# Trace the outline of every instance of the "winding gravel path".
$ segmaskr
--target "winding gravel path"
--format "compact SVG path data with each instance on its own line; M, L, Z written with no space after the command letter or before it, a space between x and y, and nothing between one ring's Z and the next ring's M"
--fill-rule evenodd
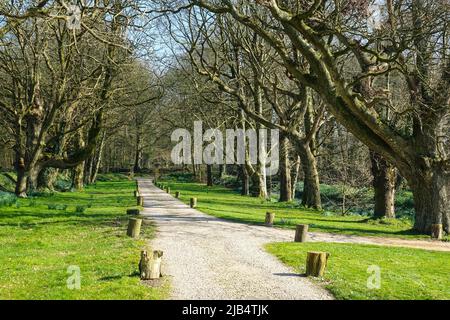
M155 221L157 225L157 235L151 244L153 248L164 251L163 264L163 273L171 278L172 292L171 299L193 299L197 300L214 299L333 299L332 295L306 278L300 277L274 257L263 250L263 244L275 241L285 241L290 238L287 233L275 229L258 226L253 226L220 220L192 209L154 186L150 180L139 180L141 194L145 197L143 214Z
M152 242L152 247L164 251L164 274L171 277L172 289L172 299L320 299L333 299L332 295L322 288L308 279L297 275L274 257L263 250L263 245L270 242L281 242L292 241L295 231L240 223L219 219L190 208L186 205L153 185L150 179L139 179L140 190L145 199L143 214L157 223L157 235ZM450 243L416 240L407 240L391 238L362 237L321 233L309 233L310 241L371 244L408 247L444 251L450 251Z

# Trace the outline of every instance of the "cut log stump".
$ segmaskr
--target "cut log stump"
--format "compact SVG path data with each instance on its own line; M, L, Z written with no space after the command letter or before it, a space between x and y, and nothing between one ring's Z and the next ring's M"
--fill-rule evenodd
M190 201L190 208L196 208L197 204L197 198L191 198Z
M308 252L307 254L306 265L306 275L309 276L318 277L322 277L324 274L327 263L329 257L329 253L323 252Z
M308 237L308 230L309 226L307 225L297 225L296 228L296 230L294 242L306 242Z
M140 210L138 209L128 209L127 211L127 215L140 215Z
M178 191L176 192L175 193L175 198L179 198L180 196L180 192Z
M267 226L271 226L269 227L273 226L275 217L275 213L267 212L266 214L265 221L265 225Z
M143 250L141 253L141 259L139 265L140 276L141 280L151 280L158 279L162 277L161 266L163 251L155 250L151 256L149 256L147 251Z
M143 206L144 204L144 198L142 196L138 196L137 199L137 205L139 206Z
M442 240L443 236L443 225L441 224L433 224L431 227L431 235L432 239L438 240Z
M132 218L130 218L129 221L128 225L127 234L128 236L133 238L137 238L139 237L142 223L142 219Z

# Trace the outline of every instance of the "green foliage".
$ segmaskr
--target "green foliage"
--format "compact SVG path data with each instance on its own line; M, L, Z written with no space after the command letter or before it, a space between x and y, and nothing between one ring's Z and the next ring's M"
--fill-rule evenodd
M66 211L68 207L68 205L62 204L48 204L48 206L47 206L49 210L57 210Z
M75 208L75 212L78 213L84 213L86 211L87 207L88 206L81 205L77 205Z
M171 180L181 182L193 182L195 181L195 177L193 173L170 173L160 178L160 180Z
M10 207L16 204L17 202L17 198L14 194L10 193L0 192L0 207Z
M334 294L337 299L367 299L371 300L378 299L386 300L399 299L405 300L416 299L431 299L435 300L442 299L446 300L450 299L450 281L449 277L450 271L450 252L438 252L416 249L350 244L324 243L272 243L265 246L267 250L276 256L284 263L293 268L302 275L305 271L306 252L311 251L320 251L330 253L327 269L323 279L319 281ZM380 268L380 289L369 289L367 285L369 277L373 274L368 270L370 266L376 266Z
M373 191L371 188L355 188L348 186L333 185L321 184L320 187L323 208L331 215L333 211L336 215L342 214L342 203L345 192L346 202L346 214L351 215L371 216L374 210ZM397 217L413 219L414 215L414 205L412 193L406 190L401 190L396 193L395 206ZM297 186L296 199L300 199L303 191L303 183L298 183Z
M101 174L97 177L97 181L100 182L106 182L123 181L128 180L128 179L127 175L123 174Z
M135 240L126 236L127 221L126 209L135 205L135 199L131 196L136 184L132 181L98 183L96 188L88 186L84 192L66 193L57 193L51 198L18 199L17 205L0 209L0 299L145 299L164 299L167 294L167 285L157 288L149 287L141 283L137 274L140 251L154 234L154 227L150 225L142 225L141 239ZM81 271L81 290L69 290L66 284L68 275L67 271L69 266L79 266ZM83 206L88 206L91 202L92 208L81 215L69 210L52 210L47 207L57 208ZM115 200L118 196L122 198L122 202L119 206ZM91 200L91 194L96 196Z

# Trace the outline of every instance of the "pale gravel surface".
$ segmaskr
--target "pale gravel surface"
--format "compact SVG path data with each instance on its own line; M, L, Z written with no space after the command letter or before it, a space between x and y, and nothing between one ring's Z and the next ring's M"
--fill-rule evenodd
M151 244L153 248L164 251L163 264L165 275L171 277L172 291L171 299L333 299L332 295L324 289L306 278L300 277L263 249L263 245L270 242L283 242L292 241L295 231L240 223L219 219L190 208L186 205L154 186L149 179L139 179L140 192L144 197L144 215L157 223L157 235ZM450 251L450 243L415 240L408 240L389 238L361 237L320 233L309 233L310 241L371 244L419 248L446 251Z
M289 240L289 234L275 229L257 226L253 226L220 220L190 208L151 184L150 180L140 180L140 190L144 197L145 208L143 213L157 223L157 234L151 245L153 249L163 250L163 274L171 278L172 299L192 299L196 300L215 299L286 299L333 299L332 295L318 285L303 277L299 276L272 256L263 250L262 245L268 242Z

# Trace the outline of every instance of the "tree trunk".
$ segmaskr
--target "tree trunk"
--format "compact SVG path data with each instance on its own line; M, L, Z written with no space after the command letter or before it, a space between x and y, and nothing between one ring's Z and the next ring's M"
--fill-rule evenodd
M396 169L380 155L370 150L371 168L373 176L374 200L375 204L374 211L374 218L395 218L395 193L396 173Z
M52 168L48 168L48 167L40 170L37 180L37 186L38 190L48 189L50 190L54 190L54 184L57 178L59 171L58 169Z
M292 201L292 193L291 174L289 156L289 140L287 136L281 133L280 138L280 193L279 202L287 202Z
M221 179L225 177L227 173L226 166L224 163L223 165L219 165L219 176Z
M444 172L439 168L428 168L425 170L418 170L416 174L410 179L410 186L413 192L414 202L416 214L415 219L414 229L419 232L431 235L432 225L442 224L443 229L446 233L450 233L450 176Z
M294 168L295 168L291 178L292 190L292 198L295 198L297 185L300 173L300 158L298 155L296 160Z
M19 162L19 166L17 169L17 177L15 190L15 194L19 197L23 198L27 196L26 192L27 190L27 174L24 167L23 168Z
M141 138L139 130L138 130L136 134L135 156L134 159L134 172L139 173L141 170L142 153L141 142Z
M302 195L302 204L307 207L313 208L319 210L322 208L321 202L320 187L319 178L316 159L311 150L310 145L298 144L298 152L301 159L301 164L304 175L304 187Z
M72 184L72 188L79 191L80 190L82 190L84 186L84 170L85 162L82 162L73 169Z
M97 154L94 159L93 171L92 172L90 179L90 183L95 183L100 167L101 161L102 163L104 149L106 137L106 131L104 131L99 145Z
M207 186L213 186L213 180L212 165L208 165L206 166L207 168Z
M250 192L249 187L249 177L246 165L240 165L241 181L242 186L241 189L241 195L244 196L249 196Z
M41 168L37 166L33 166L33 167L29 169L27 180L27 191L34 191L38 190L38 177L41 170Z

